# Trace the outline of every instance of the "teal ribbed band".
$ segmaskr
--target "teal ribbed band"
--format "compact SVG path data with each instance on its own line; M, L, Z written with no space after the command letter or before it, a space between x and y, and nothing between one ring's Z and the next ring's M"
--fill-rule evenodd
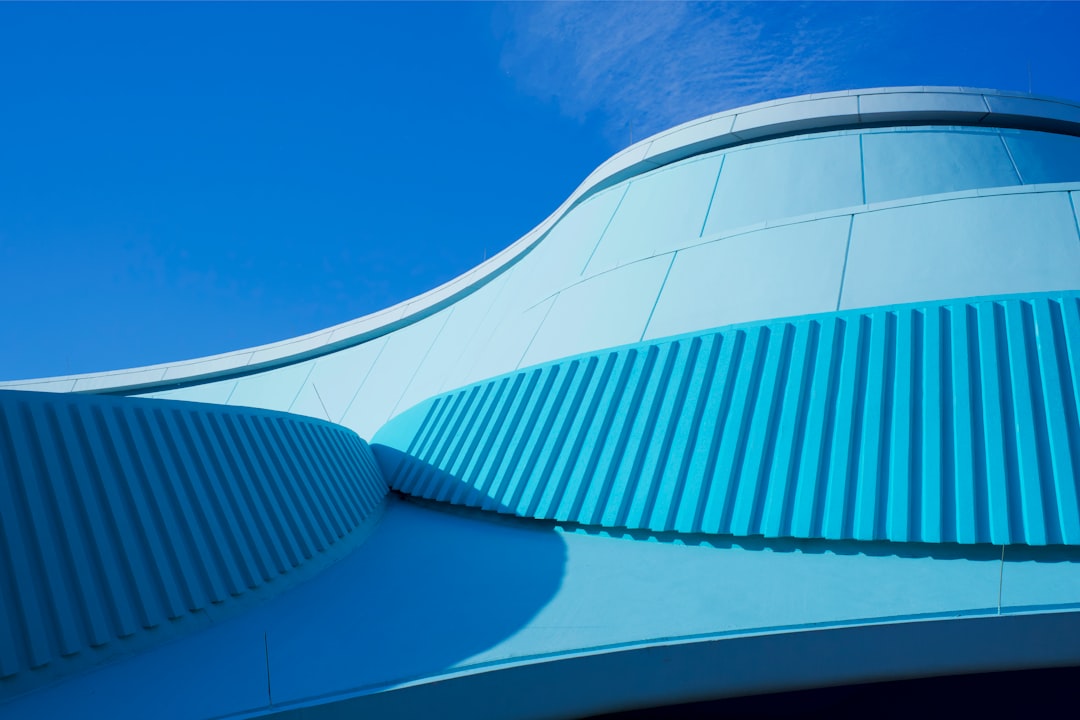
M577 356L504 375L432 398L395 418L373 438L374 449L392 488L417 496L523 516L614 528L745 536L972 543L1080 544L1077 471L1080 466L1080 294L1070 292L959 300L839 312L716 329Z
M173 401L0 390L0 700L48 680L139 646L175 635L174 628L196 628L212 607L216 618L231 604L271 584L278 589L287 587L298 569L330 553L332 545L348 545L357 528L376 513L388 490L367 444L350 430L326 422L269 411Z

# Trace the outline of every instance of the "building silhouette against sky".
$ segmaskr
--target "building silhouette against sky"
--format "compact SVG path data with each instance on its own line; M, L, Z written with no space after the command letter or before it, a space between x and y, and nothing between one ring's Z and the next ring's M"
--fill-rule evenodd
M638 142L601 165L541 226L472 271L421 296L355 321L284 342L207 358L115 372L4 383L0 398L0 713L7 717L342 717L346 716L561 717L881 680L1080 665L1080 223L1080 105L990 90L915 87L830 93L765 103L707 117Z

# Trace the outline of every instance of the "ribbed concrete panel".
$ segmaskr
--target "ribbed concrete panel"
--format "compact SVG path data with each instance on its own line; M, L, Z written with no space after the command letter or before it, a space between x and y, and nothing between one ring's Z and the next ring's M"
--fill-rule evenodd
M1067 293L893 307L734 327L622 347L542 365L439 396L403 414L374 437L376 454L392 487L406 493L525 516L612 527L775 537L974 543L1080 544L1080 515L1076 483L1080 462L1080 364L1080 293Z
M185 618L227 605L257 590L285 575L327 553L368 519L382 502L387 489L369 448L359 437L342 427L277 413L171 401L4 391L0 393L0 699L137 646L174 635Z

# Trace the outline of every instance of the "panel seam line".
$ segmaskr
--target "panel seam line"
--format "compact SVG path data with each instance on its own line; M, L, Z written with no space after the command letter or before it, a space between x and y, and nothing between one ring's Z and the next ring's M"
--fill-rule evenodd
M849 227L847 236L847 240L844 259L839 286L838 295L836 305L836 311L840 311L842 296L846 279L846 273L850 251L853 228L855 214L849 215Z
M304 379L300 384L294 396L287 409L287 412L291 412L302 391L307 384L318 361L318 359L313 359L308 371Z
M561 293L561 292L555 295L545 314L521 356L521 357L515 366L514 370L518 370L536 338L544 325L554 305Z
M652 307L650 311L638 342L642 342L650 324L659 302L661 296L664 290L677 255L679 251L672 252L672 257L655 299Z
M408 382L403 389L401 394L395 403L390 413L390 418L394 417L394 414L398 408L402 400L408 392L420 371L422 369L432 350L437 343L458 305L455 304L450 307L450 311L439 330L429 345L420 362L414 370Z
M706 211L699 234L699 238L703 237L711 211L711 209L715 199L719 181L726 159L727 154L726 152L721 155L721 160L720 164Z
M867 198L865 172L864 135L863 132L858 135L859 142L860 164L860 174L862 198L862 204L867 205Z
M1078 241L1080 241L1080 213L1078 215L1075 200L1075 191L1071 191L1067 193L1069 201L1074 217L1074 224L1077 230Z
M1020 185L1024 185L1025 182L1013 155L1004 137L999 129L997 133L1000 140L1010 161L1012 167Z
M591 262L599 246L606 235L610 226L621 207L621 205L627 194L632 181L628 182L615 208L607 222L579 275L583 275Z
M360 383L354 392L352 397L342 413L338 423L341 424L351 408L370 375L380 359L382 354L389 342L389 334L382 337L386 338L383 343Z

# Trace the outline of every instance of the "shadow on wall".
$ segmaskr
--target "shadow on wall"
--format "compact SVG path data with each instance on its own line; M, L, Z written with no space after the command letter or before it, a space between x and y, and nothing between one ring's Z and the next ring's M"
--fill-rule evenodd
M421 506L390 495L378 524L362 545L317 576L228 621L93 672L76 676L47 690L27 695L0 707L0 716L15 718L62 717L79 707L78 716L89 718L186 718L285 710L297 702L332 703L337 696L373 691L440 674L468 664L468 659L496 647L525 627L560 591L568 553L560 533L540 525L482 521Z
M275 706L303 699L366 689L374 690L441 673L466 663L470 657L498 645L521 629L555 596L561 584L566 560L566 545L554 529L474 520L392 499L379 528L361 549L315 580L285 595L265 609L264 618L251 620L266 623Z

